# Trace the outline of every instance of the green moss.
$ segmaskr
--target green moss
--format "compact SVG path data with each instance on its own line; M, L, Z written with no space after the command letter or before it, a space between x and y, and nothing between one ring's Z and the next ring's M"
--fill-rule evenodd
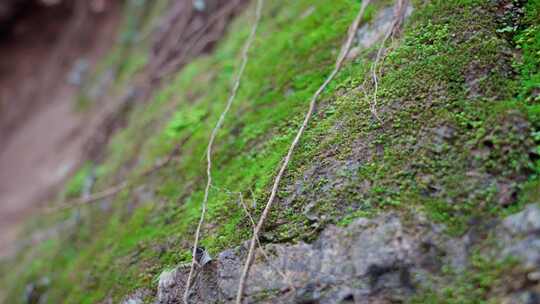
M276 205L270 215L264 235L265 241L313 240L326 223L346 225L359 216L371 216L385 210L423 210L434 220L444 223L456 234L467 230L469 220L478 217L495 217L510 211L499 204L500 184L509 184L518 197L510 209L514 210L538 196L538 184L528 150L539 145L537 137L539 110L526 87L531 68L530 27L525 28L515 42L525 50L523 62L514 62L508 51L511 45L498 31L497 22L490 17L490 6L483 1L440 1L424 4L415 1L416 12L407 24L403 40L393 46L382 64L377 109L384 123L376 120L370 111L372 84L365 79L378 45L363 51L358 58L348 64L324 93L315 115L295 154L280 188ZM206 167L204 155L210 132L222 111L239 61L239 51L248 34L251 11L235 21L213 55L196 60L166 82L149 103L139 105L129 114L127 127L114 135L98 168L97 189L103 189L126 177L135 184L102 207L85 207L78 231L37 247L31 252L39 252L38 258L30 259L31 253L22 256L20 265L31 263L17 279L10 277L10 298L15 304L26 283L46 274L52 277L48 300L52 302L93 303L109 297L116 301L139 287L154 289L156 276L163 270L190 259L190 248L202 201ZM332 68L335 57L359 4L349 0L300 1L268 3L237 98L217 139L213 157L213 184L201 243L213 254L239 244L250 236L251 226L240 204L241 197L255 217L259 215L267 199L276 170L302 120L310 98ZM460 298L469 291L475 294L500 273L491 274L488 266L476 265L483 276L464 282L450 292ZM136 176L168 156L180 141L179 154L170 165L143 179ZM134 55L121 70L127 75L132 75L144 61L145 48L132 44ZM379 6L371 6L365 20L371 20ZM122 87L130 76L121 76L117 88ZM512 66L521 72L515 76Z
M92 175L93 168L93 164L87 163L82 166L66 184L65 186L64 195L67 198L72 198L77 197L81 195L88 178Z
M189 258L189 242L199 216L205 165L203 156L210 130L223 108L238 61L239 50L248 34L248 18L244 17L238 20L214 55L195 61L154 96L154 101L133 111L129 119L128 127L114 136L105 160L97 169L102 177L96 187L104 188L123 175L123 168L129 168L131 177L154 164L157 159L166 157L180 139L186 140L181 149L181 160L153 176L151 180L139 181L149 185L156 184L153 208L137 208L133 215L126 211L127 203L134 199L128 191L115 198L112 215L104 215L97 209L85 214L84 230L92 231L91 239L83 239L81 234L75 232L74 238L81 238L77 245L78 254L71 256L57 256L54 252L70 246L71 240L62 240L54 250L52 267L31 269L33 274L50 273L55 276L47 299L52 303L60 299L67 303L92 303L110 296L116 301L138 287L153 288L152 280L163 268L172 266ZM252 206L251 189L258 201L257 210L262 205L267 187L299 123L310 96L320 84L331 68L335 55L358 6L348 1L322 1L314 4L310 1L297 1L284 6L276 2L267 7L241 88L228 120L218 138L214 162L214 186L209 203L209 211L203 235L202 243L214 254L249 237L250 226L234 192L241 191ZM32 281L33 275L17 281L21 283ZM299 18L313 6L313 14ZM13 297L20 292L21 288L14 290Z
M522 28L514 38L517 48L522 51L521 61L516 63L517 68L521 72L522 82L521 90L519 96L520 99L525 100L530 103L536 103L540 102L540 94L538 93L540 89L540 26L537 21L540 17L540 2L537 0L530 0L525 7L525 16L523 22Z
M521 74L521 83L519 93L516 99L522 104L524 104L528 118L532 126L531 136L536 146L527 151L533 162L531 166L533 171L526 183L522 186L523 190L520 194L520 200L524 202L537 202L540 198L540 110L540 27L538 23L540 16L540 1L536 0L531 0L526 3L524 10L525 14L521 27L514 37L516 48L521 50L521 57L515 63L515 67Z
M467 230L469 219L508 213L501 203L503 193L501 183L508 184L521 194L524 187L522 181L530 174L531 162L529 151L533 145L531 125L534 121L523 104L513 98L518 93L520 85L511 75L512 58L505 54L511 45L498 35L496 19L476 17L479 12L487 13L491 9L481 1L436 1L418 11L413 19L418 21L405 34L404 41L387 56L384 72L380 79L379 107L384 125L380 125L370 117L369 105L364 98L349 94L359 106L353 110L348 106L346 115L354 122L340 122L340 128L348 139L338 143L339 158L353 161L360 156L369 158L360 163L356 178L343 179L349 189L331 196L320 190L320 204L329 206L322 209L330 209L345 205L353 215L346 215L345 222L349 222L356 212L360 217L378 210L419 206L435 220L447 224L451 233L458 234ZM357 155L348 146L361 139L362 155ZM511 209L531 201L521 196ZM328 159L328 154L323 154L317 163ZM333 113L339 113L339 109L332 109ZM358 183L364 183L365 187L358 187ZM311 188L306 192L319 190ZM306 205L299 200L299 206ZM343 192L350 194L343 197Z
M410 301L410 303L443 304L470 304L493 303L499 303L501 294L499 294L509 283L509 276L514 275L519 275L516 269L517 262L512 259L498 260L485 256L477 252L472 256L470 268L458 273L449 268L444 268L444 277L453 279L450 283L441 288L430 290L420 290Z

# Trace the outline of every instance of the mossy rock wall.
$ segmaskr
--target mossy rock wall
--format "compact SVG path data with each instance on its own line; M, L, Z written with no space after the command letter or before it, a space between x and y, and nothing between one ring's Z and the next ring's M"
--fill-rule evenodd
M263 243L313 242L330 223L345 227L358 218L392 212L398 214L405 224L414 226L414 218L420 214L443 228L440 235L460 237L474 229L482 230L476 235L489 235L489 222L520 210L524 205L539 202L540 141L539 72L540 44L539 1L435 0L411 2L414 11L406 21L401 35L386 42L384 57L377 61L377 90L371 73L380 44L359 50L324 92L306 132L281 183L277 202L260 238ZM2 283L8 304L22 302L28 284L35 284L47 303L80 303L117 302L136 291L152 302L160 273L190 260L190 248L201 208L205 179L205 150L211 130L224 107L239 62L240 50L251 28L254 4L233 22L214 53L194 61L168 80L143 103L134 106L128 117L126 127L116 133L108 144L103 161L95 165L97 192L127 178L132 185L117 195L87 206L40 218L35 226L45 229L75 220L75 224L35 246L23 249L14 261L3 265ZM246 203L255 217L259 215L268 197L272 180L303 118L311 97L332 69L337 53L360 4L350 0L296 1L267 1L238 95L218 137L213 156L214 176L201 243L213 255L237 246L250 238L251 224L239 201ZM148 49L131 45L133 62L112 55L103 65L120 65L124 71L114 90L124 91L147 57ZM445 278L458 294L483 289L459 303L484 303L491 295L482 280L467 280L459 273ZM477 268L489 272L490 278L510 276L512 272L490 270L514 266L489 264L479 250ZM363 23L374 22L378 13L393 1L379 1L369 6ZM166 158L175 150L173 162L150 175L138 176L158 161ZM419 290L418 301L441 303L445 295ZM87 166L66 189L69 195L76 195ZM477 242L474 246L494 246L488 237Z

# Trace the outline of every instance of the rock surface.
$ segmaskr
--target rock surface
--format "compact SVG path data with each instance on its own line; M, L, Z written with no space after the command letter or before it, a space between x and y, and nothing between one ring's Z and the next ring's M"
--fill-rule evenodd
M391 303L404 301L429 282L431 277L441 273L443 264L458 269L466 268L469 262L472 247L477 241L473 231L460 238L450 238L443 233L443 226L433 224L421 217L412 219L391 212L372 219L360 218L345 228L331 226L324 230L318 240L311 244L271 244L264 247L264 253L260 250L256 253L255 263L250 272L246 293L246 303ZM530 205L521 212L508 217L496 225L497 237L503 249L498 254L501 259L510 256L518 258L529 271L529 281L538 282L540 274L540 208L536 205ZM192 303L210 303L233 302L244 260L247 253L246 245L219 253L217 258L197 272L191 296ZM180 267L163 273L160 277L156 303L180 303L190 267ZM521 291L508 299L509 303L528 303L538 295L532 291Z
M510 216L505 219L502 224L497 235L502 244L503 249L500 254L503 256L513 256L519 258L523 263L525 268L536 272L540 271L540 207L537 205L529 205L522 211L516 214Z

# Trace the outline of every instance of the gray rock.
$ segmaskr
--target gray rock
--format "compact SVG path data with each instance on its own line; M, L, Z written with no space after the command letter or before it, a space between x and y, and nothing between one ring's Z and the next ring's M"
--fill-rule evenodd
M530 236L526 238L517 242L513 241L508 244L504 246L504 248L501 252L503 256L509 256L517 258L521 260L523 264L526 269L539 269L540 265L540 238L537 236Z
M170 270L166 270L161 273L159 278L158 285L157 298L155 303L180 303L183 295L183 288L179 288L184 284L184 280L180 281L178 279L178 267Z
M360 28L358 30L356 34L357 46L352 47L347 56L347 60L354 60L361 52L361 50L371 47L384 38L385 34L389 31L393 23L395 12L395 6L390 6L379 11L379 12L371 22L365 24ZM404 13L403 19L409 18L414 8L409 3Z
M496 231L501 246L500 257L513 257L517 258L522 262L525 269L535 270L540 270L540 209L538 204L532 204L525 207L525 209L504 219Z
M245 294L245 303L318 303L323 304L346 303L381 303L404 302L423 286L443 286L449 282L442 281L442 265L448 265L458 271L467 268L471 249L483 239L478 235L484 228L471 229L465 236L452 238L443 233L446 227L432 223L421 215L413 216L405 222L399 214L389 213L372 219L360 218L345 228L334 226L327 227L316 241L310 244L269 244L258 250L251 268ZM519 257L526 272L527 285L540 281L540 208L536 205L530 205L520 212L497 222L490 222L484 225L495 232L499 242L496 249L490 248L489 254L495 253L494 258L503 259L509 256ZM247 253L247 243L241 246L221 252L217 257L196 271L190 295L190 303L232 303L235 298L241 272ZM159 281L156 303L180 303L190 267L178 267L162 273ZM509 294L506 303L532 303L537 296L536 289L521 289Z
M251 269L246 290L247 303L314 303L341 303L345 301L396 301L406 299L426 274L438 270L445 259L449 261L452 243L449 238L441 237L435 234L440 228L422 221L414 230L406 228L397 214L388 214L371 220L362 218L345 228L332 226L327 228L313 244L300 243L292 245L271 244L264 247L264 254L260 249L256 252L254 264ZM200 269L194 281L191 299L193 303L231 302L235 297L241 271L247 252L246 245L220 253L217 259ZM158 289L157 303L177 303L175 299L181 298L189 269L177 269L163 273L160 277Z
M364 25L358 29L357 34L358 45L363 48L368 48L374 45L378 41L382 39L392 26L395 14L395 6L391 6L381 10L374 18L374 20ZM405 11L405 18L409 17L413 10L413 8L410 3L409 3Z
M503 222L503 226L513 235L532 233L536 231L540 231L540 207L536 204L532 204L527 206L524 210L520 212L507 217Z
M502 300L501 303L508 304L535 304L540 303L540 293L538 292L527 291L523 292L519 292L511 295Z
M121 301L121 304L141 304L145 303L145 299L146 299L151 296L151 292L149 290L145 289L139 289L127 296Z

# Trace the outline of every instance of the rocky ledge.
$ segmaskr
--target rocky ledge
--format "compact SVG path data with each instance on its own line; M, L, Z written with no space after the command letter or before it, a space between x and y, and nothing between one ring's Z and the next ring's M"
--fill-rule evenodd
M523 211L496 222L480 223L462 237L451 237L444 233L445 227L431 223L426 218L393 213L384 214L372 219L361 218L346 227L330 226L323 231L318 240L312 243L284 244L268 244L258 251L250 274L246 292L246 303L398 303L407 301L428 290L435 290L453 284L449 269L462 273L473 268L475 253L479 251L495 260L512 260L516 280L508 284L503 303L537 303L540 298L540 207L534 204L526 207ZM233 301L247 250L246 245L221 252L216 258L198 269L191 295L192 303L228 303ZM160 278L155 303L180 303L190 267L180 266L172 270L163 272ZM143 296L148 296L149 291L140 290L125 298L124 303L142 303Z

